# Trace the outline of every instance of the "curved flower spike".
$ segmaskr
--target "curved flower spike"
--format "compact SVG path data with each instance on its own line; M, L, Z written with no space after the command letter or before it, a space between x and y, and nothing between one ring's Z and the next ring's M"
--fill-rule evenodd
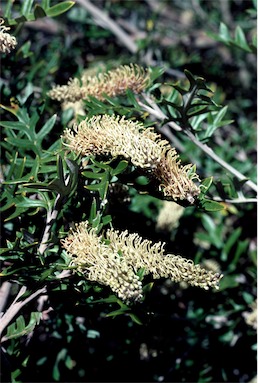
M63 136L65 145L75 151L84 155L103 155L115 157L122 156L131 161L133 165L141 168L146 172L147 176L154 178L159 185L159 189L163 192L165 197L173 198L175 201L187 199L190 203L194 203L194 198L200 193L200 189L193 181L194 178L199 180L198 176L193 170L193 165L190 164L183 166L175 149L171 147L168 141L162 140L160 135L154 132L154 128L144 128L143 124L129 120L119 116L101 115L103 116L95 116L90 119L86 119L73 129L66 129Z
M206 270L199 265L195 265L192 261L172 254L164 254L164 243L154 243L148 240L144 240L136 233L130 234L126 231L119 232L112 229L108 230L105 236L97 236L95 229L89 229L87 220L77 225L66 238L62 240L62 245L71 257L70 265L75 267L88 279L110 287L120 298L127 302L140 301L143 295L142 284L137 274L140 269L144 269L145 275L152 274L154 278L169 278L175 282L186 282L190 285L200 287L207 290L211 287L218 289L220 280L223 275Z
M83 75L81 79L70 79L67 85L60 86L60 85L55 86L52 90L48 92L48 96L52 99L60 101L69 101L73 102L85 99L89 96L93 96L100 100L105 100L104 94L112 97L123 94L124 94L128 88L137 94L143 91L149 85L149 72L136 64L122 65L113 70L93 76L88 76L88 74Z

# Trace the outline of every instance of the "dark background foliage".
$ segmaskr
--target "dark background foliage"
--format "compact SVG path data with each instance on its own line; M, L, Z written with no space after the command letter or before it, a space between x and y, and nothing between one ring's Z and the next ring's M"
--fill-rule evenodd
M110 215L115 228L137 232L143 237L156 241L166 241L166 251L192 259L198 264L211 258L217 261L224 276L219 292L209 292L170 283L164 279L156 281L142 304L133 307L123 315L109 316L118 304L105 301L93 304L93 300L109 298L110 291L95 284L89 284L77 275L58 281L53 276L58 264L61 270L63 263L58 242L72 223L89 217L94 200L84 188L84 180L80 179L75 193L64 197L64 206L53 227L52 245L46 254L46 260L36 254L35 246L40 240L45 226L46 212L44 205L29 209L19 193L21 182L32 182L29 176L34 162L38 160L39 168L35 182L50 183L57 175L56 152L63 159L65 154L60 145L60 136L72 116L70 112L61 110L59 103L48 99L47 94L53 84L66 84L70 77L80 76L83 69L102 66L107 69L130 63L166 69L157 82L187 84L184 70L205 78L214 92L214 99L219 105L228 106L226 119L234 121L217 128L208 143L218 155L252 180L256 180L256 57L253 49L256 32L256 3L247 0L213 1L97 0L93 3L129 34L138 48L137 52L132 52L107 28L97 22L79 1L68 11L55 17L39 18L13 28L19 44L15 51L2 57L2 76L1 87L2 121L17 121L16 116L8 109L16 103L28 113L30 124L34 125L37 134L55 113L56 121L40 142L35 142L36 148L24 146L3 125L1 162L3 177L7 182L2 191L4 208L1 214L2 258L3 270L9 270L10 276L3 272L3 282L12 281L7 307L17 294L17 286L24 284L32 291L48 283L47 299L43 304L43 318L30 334L8 339L3 343L2 364L2 381L23 382L86 382L95 381L124 382L128 381L203 382L249 382L256 376L256 332L244 319L243 313L251 310L250 305L256 300L256 212L254 203L225 203L223 211L209 212L193 207L186 208L178 226L172 231L158 231L155 224L163 202L152 196L139 194L129 185L127 201L111 199L106 213ZM201 178L213 176L214 182L210 190L211 196L220 196L226 185L236 186L235 179L180 132L173 132L181 147L179 151L183 161L196 163ZM19 312L29 323L31 312L37 311L37 302L32 301ZM15 18L21 15L22 0L13 4L11 17ZM254 198L254 192L244 185L243 192L246 198ZM241 28L247 41L236 38L236 28ZM55 193L49 192L44 202L53 204ZM7 206L8 196L15 197L15 204ZM2 11L4 16L9 2L2 2ZM15 164L14 175L10 174L10 164ZM39 117L35 124L33 114ZM132 109L131 115L139 113Z

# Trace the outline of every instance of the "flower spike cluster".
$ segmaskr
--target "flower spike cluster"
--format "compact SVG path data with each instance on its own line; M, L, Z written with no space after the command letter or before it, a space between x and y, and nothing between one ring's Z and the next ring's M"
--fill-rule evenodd
M4 21L1 17L0 19L0 52L4 53L8 53L16 47L17 43L16 39L15 37L10 35L7 31L11 29L10 28L3 25L4 23Z
M66 129L63 136L65 145L71 149L83 155L111 155L112 157L121 156L131 161L133 165L141 168L159 184L159 189L163 192L164 196L176 200L187 200L192 204L195 198L200 192L200 188L193 182L194 178L198 180L198 177L193 170L193 165L189 164L184 166L180 163L179 157L175 149L171 147L168 141L161 139L160 135L154 132L154 128L149 128L145 129L141 123L128 120L123 117L117 116L101 115L103 116L95 116L90 119L86 119L73 129Z
M200 287L207 290L211 287L218 289L219 282L222 277L221 274L206 270L199 265L195 265L193 261L174 255L164 253L164 243L154 243L148 240L144 240L137 234L129 234L127 230L121 232L110 229L107 231L105 236L98 236L95 229L90 229L87 221L79 223L73 231L62 241L62 245L71 257L71 266L75 266L88 279L110 287L120 298L128 303L134 301L139 301L143 298L142 284L137 274L140 269L144 269L144 275L150 274L155 278L168 278L175 282L186 282L190 285Z
M104 94L105 94L111 97L124 94L128 88L137 94L143 91L148 86L150 77L149 76L149 72L136 64L128 65L120 66L113 70L93 76L89 76L86 72L80 80L76 78L74 79L70 79L67 85L58 85L48 92L48 96L52 99L62 102L66 101L74 102L88 98L88 96L93 96L101 101L105 99Z

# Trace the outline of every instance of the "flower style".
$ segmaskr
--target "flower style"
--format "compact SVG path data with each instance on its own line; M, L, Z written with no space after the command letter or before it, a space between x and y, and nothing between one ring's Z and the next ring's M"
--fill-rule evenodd
M199 265L195 265L192 261L175 255L163 253L165 244L160 242L154 243L148 240L143 240L137 233L129 234L127 230L121 232L110 229L107 231L105 237L98 236L95 229L90 229L87 220L77 225L66 238L62 240L62 245L71 257L70 265L77 267L78 271L84 274L87 279L91 280L110 287L120 298L128 303L134 301L139 301L143 298L142 284L137 274L140 269L144 269L144 275L151 274L154 279L161 278L168 278L175 282L179 282L183 281L193 286L200 287L207 290L211 287L218 289L219 282L223 275L211 271L207 271Z
M129 65L120 66L113 70L93 76L89 76L87 72L83 74L81 79L70 79L67 85L58 85L48 92L48 96L55 100L62 101L69 101L73 102L88 98L90 95L100 100L105 100L104 94L111 97L124 94L127 89L131 90L135 93L140 93L149 85L149 72L136 64L131 64Z
M5 53L10 53L10 51L16 47L17 43L16 39L15 37L10 35L7 31L11 29L10 28L3 25L4 23L4 21L1 17L0 20L0 52Z
M143 124L129 120L119 116L114 116L104 115L102 116L95 116L90 119L86 119L73 129L66 129L63 136L65 145L77 152L83 155L110 155L113 157L122 156L130 160L132 164L143 169L149 177L154 178L159 184L159 189L163 192L164 196L176 200L174 201L187 199L190 203L194 203L194 197L200 193L200 188L192 181L195 177L198 181L198 176L193 170L193 165L190 164L182 166L175 149L171 147L168 141L162 140L160 135L154 132L154 128L150 128L144 129Z

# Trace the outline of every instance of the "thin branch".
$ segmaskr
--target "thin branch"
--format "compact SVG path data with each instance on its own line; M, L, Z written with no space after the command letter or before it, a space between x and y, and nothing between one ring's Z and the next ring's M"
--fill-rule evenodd
M48 246L48 242L50 235L52 226L56 219L59 211L58 207L60 204L61 196L59 193L56 199L54 209L47 212L46 224L39 248L38 247L38 252L42 255Z
M24 306L38 295L46 293L46 286L40 289L33 293L23 301L21 301L17 302L20 297L26 292L27 288L27 287L23 286L10 306L0 320L0 335L16 315L21 309Z
M245 176L240 172L229 164L223 160L206 144L201 143L194 135L194 134L187 130L186 129L185 133L191 140L196 146L197 146L204 152L218 163L241 181L245 180L248 178ZM257 192L258 191L257 186L253 181L249 180L245 182L250 188Z
M84 8L95 18L98 23L101 23L101 26L104 26L114 34L128 50L132 53L136 53L138 49L137 46L133 40L130 35L129 35L121 28L106 14L100 9L87 0L76 0L76 3L80 4L80 5Z
M166 124L176 131L181 131L188 136L189 139L198 147L210 157L236 177L242 181L248 178L232 166L219 157L208 145L201 142L195 137L193 133L186 129L183 129L173 121L171 121ZM150 99L146 94L143 95L145 100L151 107L138 100L138 104L145 110L160 120L169 119L152 99ZM253 181L247 180L245 184L249 186L253 190L256 192L258 191L257 186Z
M71 270L63 270L60 274L56 276L56 279L61 279L66 278L71 276Z
M231 27L235 26L234 25L232 17L230 10L230 2L227 0L219 0L220 13L222 17L223 22L227 25Z
M250 203L257 203L258 201L256 198L244 198L228 199L224 199L215 196L214 198L213 196L213 200L220 202L223 202L233 204Z
M1 316L3 311L10 292L11 287L11 283L7 281L5 281L2 285L0 289L0 318Z
M105 13L100 9L94 5L88 0L75 0L75 2L79 4L89 12L95 19L98 24L102 27L107 29L112 32L125 47L127 49L134 54L138 52L138 47L131 35L127 33L119 26L119 22L114 21L110 16ZM148 66L157 66L162 64L153 59L146 53L145 53L141 60ZM178 70L169 68L169 67L163 69L168 74L177 78L183 78L185 77L184 73ZM131 28L132 33L136 36L141 36L142 32L135 28ZM126 25L125 27L128 31L129 28Z

